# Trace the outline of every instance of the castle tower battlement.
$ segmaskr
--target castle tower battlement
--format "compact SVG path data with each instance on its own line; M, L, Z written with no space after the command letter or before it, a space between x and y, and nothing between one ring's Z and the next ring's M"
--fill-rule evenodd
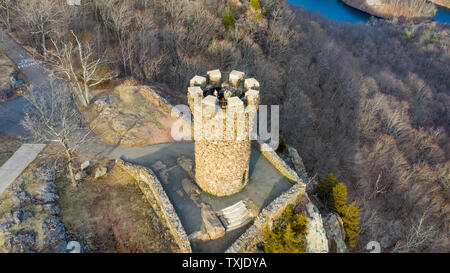
M250 137L254 129L254 124L259 103L259 84L257 80L252 78L246 80L245 73L233 70L229 75L228 81L222 81L222 74L220 70L207 71L207 76L196 76L191 79L188 91L188 103L194 117L195 163L195 180L202 190L217 196L227 196L241 191L248 183L251 147Z

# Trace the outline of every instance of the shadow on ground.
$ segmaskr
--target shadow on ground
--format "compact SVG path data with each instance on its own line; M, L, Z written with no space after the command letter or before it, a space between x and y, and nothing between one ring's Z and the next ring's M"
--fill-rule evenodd
M188 157L194 159L194 142L187 142L185 143L174 143L157 145L153 145L154 150L149 154L142 154L143 151L136 150L135 153L128 153L127 157L121 156L124 160L151 168L153 164L159 161L163 162L167 167L168 173L168 179L164 179L160 173L155 172L160 180L162 185L174 207L188 235L200 230L202 223L200 208L184 193L181 181L190 176L181 167L177 165L177 158L183 155ZM288 190L292 185L279 171L275 169L271 163L264 158L258 150L252 148L250 168L249 184L240 192L230 196L224 197L217 197L204 192L200 193L200 200L211 205L214 210L217 211L232 205L247 198L251 200L261 210L282 193ZM192 245L193 252L223 252L252 224L248 224L238 229L228 233L223 237L214 241L202 242L198 242Z

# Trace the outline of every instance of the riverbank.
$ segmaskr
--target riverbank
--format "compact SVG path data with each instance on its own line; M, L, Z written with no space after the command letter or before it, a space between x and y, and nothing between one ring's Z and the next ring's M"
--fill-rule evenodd
M418 5L413 8L409 7L406 1L388 4L381 0L341 0L349 6L367 13L374 16L379 17L386 19L395 19L404 20L425 21L432 20L436 14L437 10L433 4ZM448 0L434 0L437 1L444 2L448 2Z
M430 2L434 3L436 5L447 8L448 9L450 9L450 0L427 0Z

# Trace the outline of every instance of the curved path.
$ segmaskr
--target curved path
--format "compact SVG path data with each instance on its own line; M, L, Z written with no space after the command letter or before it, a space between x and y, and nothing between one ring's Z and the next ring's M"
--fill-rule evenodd
M17 66L24 75L30 84L34 87L30 92L36 92L40 96L45 96L49 87L48 83L51 73L45 68L27 51L5 32L0 29L0 48ZM143 147L127 147L111 145L104 142L94 134L92 134L86 144L80 147L79 151L87 154L112 158L136 158L156 152L162 148L173 144L160 144ZM30 142L29 134L24 128L21 123L25 115L24 110L29 103L23 96L14 100L3 103L0 103L0 132ZM181 146L185 146L187 143L177 143Z
M213 209L217 211L230 206L246 198L250 199L260 208L267 206L270 202L292 186L285 177L274 168L257 150L253 149L251 156L250 164L249 185L239 193L228 197L217 197L204 193L199 197L204 201L212 205ZM161 161L169 167L177 165L177 158L182 155L194 158L194 147L193 142L184 142L160 144L141 147L127 147L110 145L105 143L93 133L86 142L78 151L89 155L110 158L121 158L127 161L145 166L150 168L156 161ZM48 85L50 74L40 63L34 60L32 55L16 42L7 34L0 30L0 47L9 58L13 60L34 88L29 92L34 92L40 96L46 96L49 89ZM161 183L178 215L188 235L199 230L202 223L200 209L190 199L178 194L182 188L181 181L189 176L180 168L170 168L168 183ZM28 142L27 132L20 123L24 117L24 109L28 103L26 99L22 97L11 101L0 104L0 132L14 137L23 139ZM193 252L223 252L245 231L247 225L228 233L220 239L192 245ZM83 125L87 128L88 124Z

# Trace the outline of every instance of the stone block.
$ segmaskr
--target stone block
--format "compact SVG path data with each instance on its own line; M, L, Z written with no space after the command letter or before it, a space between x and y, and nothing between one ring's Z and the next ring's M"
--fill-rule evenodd
M240 71L233 70L229 75L229 82L232 86L237 87L239 83L240 82L244 80L245 74L244 72L240 72Z
M260 98L259 91L253 89L249 89L245 94L246 99L247 97L247 101L248 105L253 105L258 106Z
M221 80L221 73L219 69L215 69L217 70L212 70L207 72L208 77L211 82L220 82Z
M244 87L248 90L253 89L259 89L260 85L258 81L256 79L252 78L247 78L249 79L245 79L244 83Z
M207 79L204 77L196 75L196 76L193 77L190 81L190 87L198 86L203 87L205 87L207 82Z
M209 206L205 205L203 205L201 209L201 215L204 229L210 240L214 240L224 236L225 234L225 229L220 220L216 214Z

